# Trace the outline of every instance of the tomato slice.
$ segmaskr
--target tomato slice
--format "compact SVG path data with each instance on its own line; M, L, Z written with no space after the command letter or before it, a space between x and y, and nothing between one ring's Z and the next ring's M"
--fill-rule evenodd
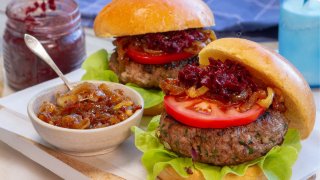
M168 54L154 55L143 52L141 52L136 49L132 47L129 47L127 51L128 56L134 61L139 63L142 64L164 64L169 63L173 61L177 61L188 58L194 56L193 54L185 52L183 52Z
M266 109L258 105L254 105L251 109L245 112L238 112L234 106L228 107L223 110L216 104L202 99L188 99L180 100L173 96L165 96L164 101L164 105L166 112L180 122L187 125L200 128L225 128L235 126L239 126L248 124L256 120Z

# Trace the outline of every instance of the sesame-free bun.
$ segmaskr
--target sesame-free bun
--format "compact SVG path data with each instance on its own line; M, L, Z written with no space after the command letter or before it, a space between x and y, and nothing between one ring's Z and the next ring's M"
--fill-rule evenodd
M200 64L205 65L209 64L208 58L211 57L217 60L225 60L227 59L238 62L247 68L253 76L262 81L267 85L271 87L275 87L279 89L284 97L285 105L287 110L284 114L289 121L289 128L293 128L300 131L301 138L307 138L313 129L315 121L315 102L309 85L299 71L289 62L285 58L274 52L270 51L256 43L248 40L237 38L224 38L212 42L199 52L199 60Z
M193 173L186 178L184 178L178 175L174 169L170 166L168 166L163 170L162 170L158 176L158 179L163 180L205 180L205 179L201 172L197 170L194 170ZM239 176L232 174L228 174L222 179L227 180L257 180L257 179L261 180L265 180L267 179L261 170L257 165L256 165L248 168L243 176Z
M96 35L102 37L113 37L135 35L141 34L162 32L182 30L192 28L210 27L214 25L214 20L213 15L209 7L201 0L114 0L104 7L97 16L94 22L94 30Z

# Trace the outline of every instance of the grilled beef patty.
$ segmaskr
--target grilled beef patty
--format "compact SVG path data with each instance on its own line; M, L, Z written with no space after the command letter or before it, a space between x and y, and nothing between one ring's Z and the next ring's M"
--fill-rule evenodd
M258 158L266 154L273 147L282 143L284 135L287 131L287 122L284 116L277 111L268 110L257 120L247 125L222 129L206 129L191 127L180 123L167 114L165 113L162 114L160 124L157 135L165 147L183 156L192 157L194 161L213 164L221 166L226 165L235 165Z
M119 61L118 57L116 52L111 55L109 65L110 69L114 71L119 77L120 82L124 84L127 83L132 83L136 84L140 87L145 88L159 88L159 82L164 79L169 78L177 78L179 70L183 68L185 65L189 64L198 63L197 55L193 57L180 61L176 61L166 64L161 65L141 64L135 62L130 60L126 57Z

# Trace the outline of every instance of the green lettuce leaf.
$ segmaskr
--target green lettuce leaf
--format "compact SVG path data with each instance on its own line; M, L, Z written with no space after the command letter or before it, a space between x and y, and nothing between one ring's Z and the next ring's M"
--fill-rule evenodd
M82 64L82 69L86 70L86 72L81 79L82 80L98 80L114 82L119 82L119 78L118 77L109 67L109 57L108 52L104 49L102 49L90 55ZM144 108L146 109L157 105L163 102L164 94L161 90L149 89L145 89L131 83L126 84L126 85L134 89L138 92L140 93L144 100Z
M297 130L289 129L285 136L283 144L280 146L276 146L272 149L264 156L249 162L244 163L236 166L228 166L220 167L197 162L193 163L191 158L181 158L176 154L165 149L158 139L156 135L157 128L160 120L160 116L155 116L150 122L148 127L145 131L137 127L133 127L132 129L135 134L135 144L138 149L143 152L142 163L146 169L148 174L147 179L155 179L158 174L167 166L170 166L175 169L178 174L183 177L187 177L188 175L185 169L187 168L196 169L202 172L205 179L223 179L224 176L229 173L235 174L240 176L244 175L248 167L255 165L258 165L262 170L268 179L283 180L290 179L292 172L292 167L298 156L298 154L301 148L299 133Z
M98 51L91 55L83 62L82 67L86 72L81 79L82 80L98 80L114 82L119 82L118 77L113 71L109 70L108 58L108 54L106 50L102 49Z
M108 70L109 68L108 58L109 60L108 52L104 49L102 49L92 54L84 61L82 65L82 69L89 71L90 70Z
M162 102L164 97L164 93L161 90L147 89L142 88L132 83L127 83L126 86L128 86L132 88L138 92L139 92L142 97L143 97L145 104L146 105L144 105L146 109L157 105L161 103Z
M118 77L113 71L109 70L87 70L86 72L81 79L82 80L98 80L105 81L114 82L118 83L119 82Z

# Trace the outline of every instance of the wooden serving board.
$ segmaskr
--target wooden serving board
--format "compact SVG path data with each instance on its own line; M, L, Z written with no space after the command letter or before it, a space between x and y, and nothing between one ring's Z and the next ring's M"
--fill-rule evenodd
M78 171L80 172L91 179L101 179L119 180L123 180L124 178L118 176L108 172L106 172L98 168L92 166L86 163L79 161L72 157L66 155L60 152L56 151L55 151L40 144L31 140L30 140L34 145L40 148L49 154L62 161L66 164Z

